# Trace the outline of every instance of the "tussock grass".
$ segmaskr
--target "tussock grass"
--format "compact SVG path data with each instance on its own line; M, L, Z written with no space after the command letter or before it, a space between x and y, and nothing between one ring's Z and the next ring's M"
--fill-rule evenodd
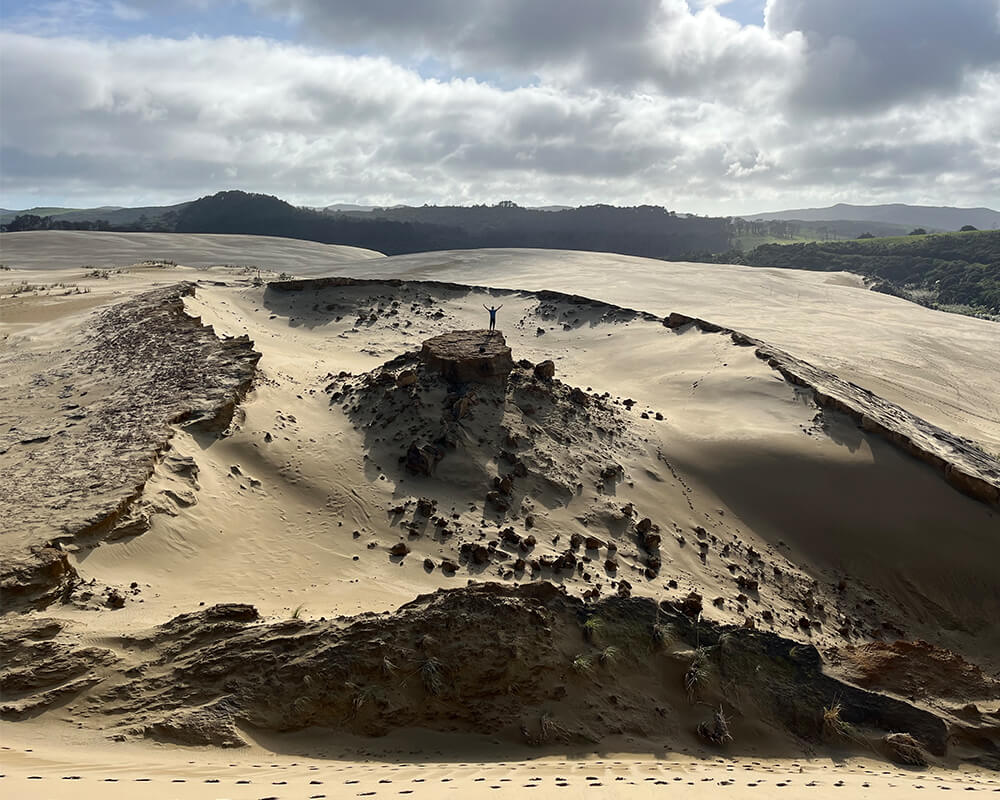
M585 621L583 628L585 639L589 642L593 642L604 628L605 624L604 620L597 616L593 616Z
M574 659L572 663L572 668L579 674L588 674L592 671L593 663L590 656L583 654L579 654Z
M444 685L443 674L444 668L441 662L435 657L429 657L422 662L419 668L421 679L426 690L431 694L436 696L441 694L444 689Z
M620 657L620 651L615 646L606 646L600 653L598 657L601 664L607 666L616 663Z
M684 688L690 700L695 701L699 691L707 681L709 674L709 664L707 658L707 651L704 647L695 651L695 655L684 676Z

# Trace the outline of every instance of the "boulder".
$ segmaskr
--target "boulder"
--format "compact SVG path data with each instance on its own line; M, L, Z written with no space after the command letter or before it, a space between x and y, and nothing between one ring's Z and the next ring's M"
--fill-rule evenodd
M503 383L513 368L512 353L500 331L465 330L451 332L428 339L423 344L420 356L424 364L430 369L438 372L448 381L454 383Z
M414 442L409 446L405 459L405 466L408 471L414 474L420 474L430 476L443 455L437 447L426 443Z
M703 599L701 595L695 591L691 591L680 603L680 608L683 613L690 617L696 617L702 612L703 606Z
M534 370L533 371L536 378L543 380L550 380L554 377L555 367L553 360L545 360L534 366Z
M401 388L413 385L417 382L417 374L415 370L410 369L402 372L396 377L396 385Z

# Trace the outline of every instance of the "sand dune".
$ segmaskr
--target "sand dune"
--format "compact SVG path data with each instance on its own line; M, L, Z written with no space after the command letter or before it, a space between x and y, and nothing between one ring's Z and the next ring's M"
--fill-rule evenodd
M252 265L280 272L291 272L335 264L383 257L382 253L360 248L273 237L220 234L184 234L57 231L33 232L3 233L0 237L0 263L16 269L49 270L70 269L91 266L110 267L136 264L148 260L166 260L192 267L206 267L214 265Z
M431 781L467 794L594 786L613 796L644 796L665 787L691 797L784 789L876 795L940 787L991 791L992 748L1000 746L1000 639L993 619L1000 604L1000 511L946 474L977 457L989 486L996 460L950 435L970 435L989 451L998 438L998 421L973 392L992 388L990 324L932 312L857 288L849 276L680 265L596 254L496 251L345 262L329 272L408 278L404 281L325 281L255 285L255 269L144 267L97 275L83 269L0 273L0 460L5 612L0 627L11 660L1 668L4 787L113 795L142 778L149 796L300 796L437 791ZM483 304L497 305L510 363L496 362L503 377L448 379L419 352L425 340L460 329L486 341ZM900 772L886 735L912 732L931 767ZM849 377L898 407L796 365L796 356L824 368L851 363ZM678 311L764 338L790 353L681 318L663 324L665 311ZM823 728L823 710L840 704L846 728ZM918 373L885 354L906 351L929 365ZM931 365L954 357L950 384L932 379ZM631 289L613 277L643 268L646 285ZM902 430L935 458L914 458ZM721 708L732 742L711 726ZM299 271L322 275L328 265L312 261ZM847 390L846 407L822 399ZM25 280L39 288L2 296Z

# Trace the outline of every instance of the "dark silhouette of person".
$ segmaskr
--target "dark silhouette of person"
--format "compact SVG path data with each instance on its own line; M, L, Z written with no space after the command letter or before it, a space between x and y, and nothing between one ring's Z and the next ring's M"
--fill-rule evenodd
M494 332L496 325L496 315L497 311L503 307L502 305L495 307L488 307L484 304L484 308L489 312L490 316L489 330Z

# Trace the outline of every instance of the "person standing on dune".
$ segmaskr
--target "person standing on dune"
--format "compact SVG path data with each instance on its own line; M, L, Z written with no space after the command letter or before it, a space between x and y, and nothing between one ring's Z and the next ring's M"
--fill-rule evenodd
M495 307L487 307L484 303L484 307L489 313L490 317L489 330L494 332L496 325L496 315L497 311L503 307L502 305Z

